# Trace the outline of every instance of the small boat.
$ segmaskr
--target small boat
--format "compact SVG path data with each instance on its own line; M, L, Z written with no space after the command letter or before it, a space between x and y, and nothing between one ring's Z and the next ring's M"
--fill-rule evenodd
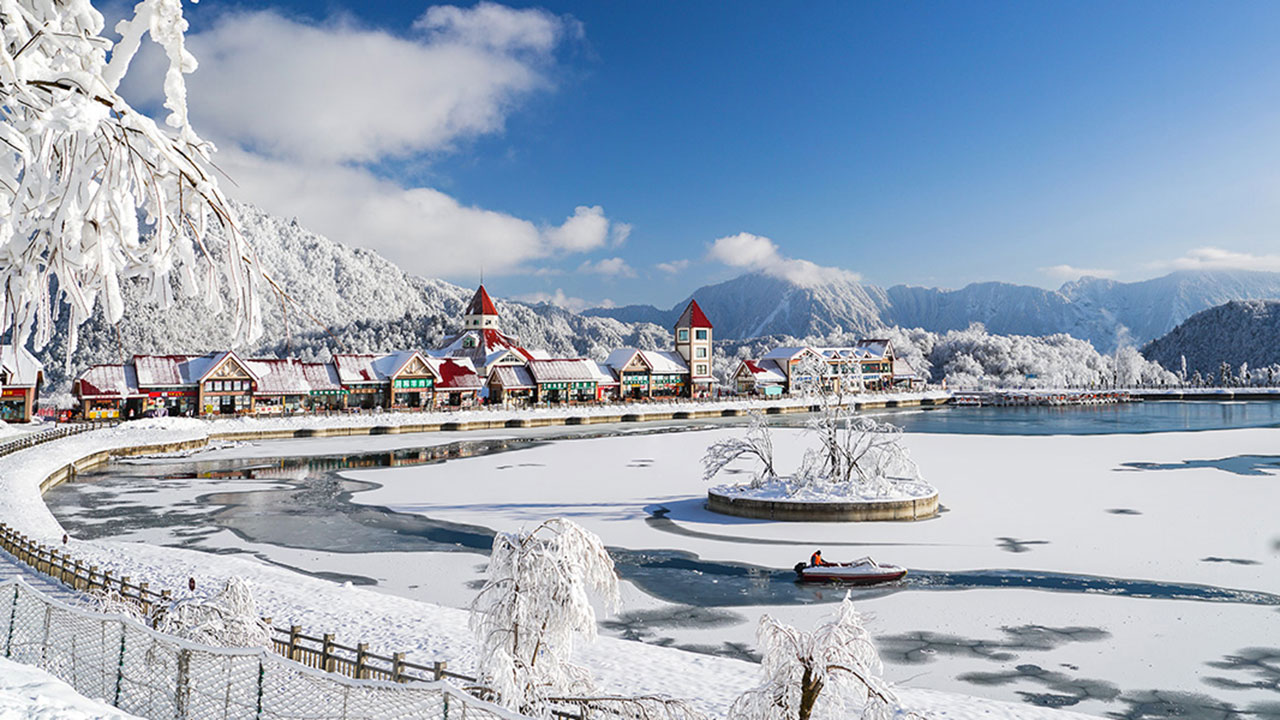
M899 566L878 563L868 556L849 563L820 566L811 566L806 563L798 563L794 569L800 582L835 582L847 584L864 585L876 584L895 581L907 576L907 569Z

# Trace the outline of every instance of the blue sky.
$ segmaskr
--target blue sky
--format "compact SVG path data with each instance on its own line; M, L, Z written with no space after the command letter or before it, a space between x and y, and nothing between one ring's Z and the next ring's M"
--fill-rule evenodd
M567 305L646 302L669 307L698 286L757 268L807 282L853 273L870 283L961 286L972 281L997 280L1053 287L1086 271L1129 281L1183 268L1240 267L1280 270L1280 44L1280 5L1272 3L935 2L781 3L552 3L442 7L396 2L205 2L189 7L193 48L203 67L190 79L196 128L219 143L243 196L348 243L371 246L412 271L471 285L483 266L489 286L503 296L558 297ZM280 90L299 78L324 104ZM136 94L147 94L145 67Z

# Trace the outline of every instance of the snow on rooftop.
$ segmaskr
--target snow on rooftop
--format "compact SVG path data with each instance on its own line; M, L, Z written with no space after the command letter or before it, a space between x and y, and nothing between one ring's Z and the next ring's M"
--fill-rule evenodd
M581 358L569 358L565 359L529 360L528 365L529 371L538 383L559 382L595 382L597 378L597 372L593 361Z
M0 346L0 365L4 370L7 376L7 386L35 386L38 382L43 365L24 347L7 344Z

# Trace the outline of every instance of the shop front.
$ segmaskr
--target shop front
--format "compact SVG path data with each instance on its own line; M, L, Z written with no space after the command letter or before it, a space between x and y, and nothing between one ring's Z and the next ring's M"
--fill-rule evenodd
M342 389L326 389L324 390L311 390L307 400L307 406L310 411L317 412L331 412L340 411L346 407L347 391Z
M253 386L252 380L242 379L232 380L208 380L203 384L202 415L226 415L249 414L254 409Z
M387 392L382 385L366 385L364 386L352 386L345 388L348 392L347 399L347 407L364 410L371 410L385 407Z
M7 422L26 422L30 421L34 408L33 403L34 390L29 388L5 388L0 393L0 420Z
M429 408L432 404L434 378L428 376L396 378L393 382L393 408L412 409Z
M651 397L669 398L674 397L684 397L688 395L688 376L677 374L654 374L652 380Z
M649 375L647 372L627 371L622 374L621 383L623 390L625 396L632 399L642 399L648 395L649 385Z

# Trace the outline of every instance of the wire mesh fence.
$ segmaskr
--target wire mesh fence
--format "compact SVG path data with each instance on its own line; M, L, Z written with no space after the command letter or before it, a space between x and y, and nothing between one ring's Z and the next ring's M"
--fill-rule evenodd
M306 720L318 717L342 720L385 719L512 720L521 716L475 698L441 680L407 684L348 678L308 668L263 650L214 648L192 644L157 632L129 618L92 612L51 599L17 579L0 584L0 627L4 657L37 666L70 684L82 695L103 700L127 712L143 717L212 720Z

